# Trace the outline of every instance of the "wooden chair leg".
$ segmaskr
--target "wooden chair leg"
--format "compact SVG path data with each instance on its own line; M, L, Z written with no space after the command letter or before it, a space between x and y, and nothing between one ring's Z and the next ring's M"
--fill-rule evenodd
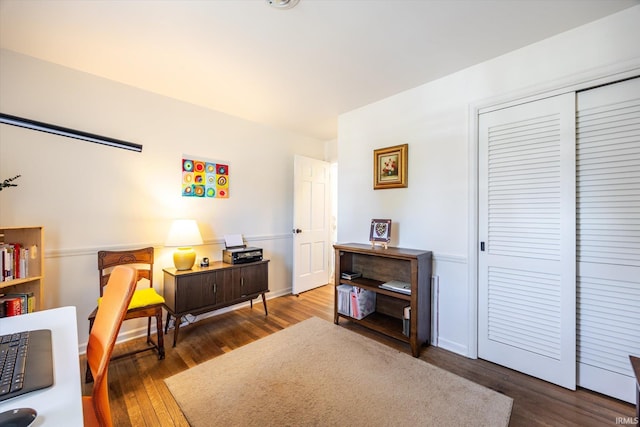
M93 382L93 377L87 360L86 364L85 381L86 384ZM94 321L94 319L90 319L89 332L90 335L91 331Z
M165 358L164 340L162 326L162 311L160 310L156 317L157 340L158 354L158 359L161 360Z
M151 338L151 322L152 318L148 316L147 321L147 344L154 344Z

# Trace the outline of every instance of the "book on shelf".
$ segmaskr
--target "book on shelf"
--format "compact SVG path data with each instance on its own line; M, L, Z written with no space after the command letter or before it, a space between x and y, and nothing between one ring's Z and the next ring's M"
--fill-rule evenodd
M33 292L28 292L24 293L9 293L5 294L5 297L10 298L18 298L20 301L20 313L17 314L22 314L31 313L35 311L35 296Z
M411 294L411 285L410 283L394 280L392 280L379 285L380 288L409 295Z
M0 302L3 306L4 312L4 316L2 317L7 317L14 316L22 314L22 303L20 297L12 297L4 296L0 298Z
M0 281L6 281L28 277L28 271L29 249L24 247L19 243L2 243L0 246Z
M354 272L350 272L346 271L348 272L342 272L341 274L341 278L347 280L353 280L353 279L361 277L363 275L360 273Z
M410 336L410 318L411 310L410 306L406 306L403 310L403 334L408 337Z

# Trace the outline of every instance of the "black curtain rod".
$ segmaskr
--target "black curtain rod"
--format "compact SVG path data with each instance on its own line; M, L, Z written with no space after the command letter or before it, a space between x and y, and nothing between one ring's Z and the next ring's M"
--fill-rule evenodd
M91 142L138 152L142 152L142 145L130 142L107 137L50 124L23 118L2 113L0 113L0 123L21 127L29 129L53 134Z

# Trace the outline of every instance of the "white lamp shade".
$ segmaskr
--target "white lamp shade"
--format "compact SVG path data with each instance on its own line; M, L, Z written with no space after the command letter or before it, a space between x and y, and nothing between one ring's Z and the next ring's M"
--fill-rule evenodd
M195 220L175 220L172 224L164 246L173 247L190 247L196 245L202 245L203 241L197 224Z

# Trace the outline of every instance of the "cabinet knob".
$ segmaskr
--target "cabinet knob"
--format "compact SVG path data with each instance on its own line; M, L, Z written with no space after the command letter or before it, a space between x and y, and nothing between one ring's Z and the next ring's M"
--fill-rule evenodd
M302 230L298 228L294 229L291 231L295 234L299 234L302 233Z

